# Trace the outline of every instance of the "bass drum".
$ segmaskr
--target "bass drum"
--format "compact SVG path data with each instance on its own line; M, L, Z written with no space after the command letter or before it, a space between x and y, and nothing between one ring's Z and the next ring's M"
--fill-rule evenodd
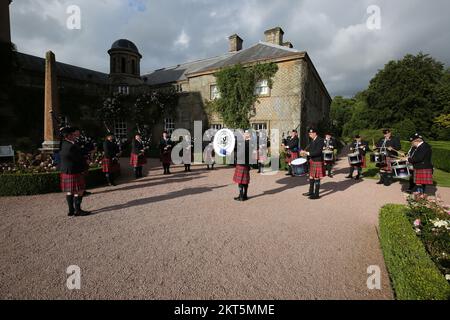
M307 159L303 158L299 158L291 162L292 170L293 175L299 177L306 176L309 172L309 168Z

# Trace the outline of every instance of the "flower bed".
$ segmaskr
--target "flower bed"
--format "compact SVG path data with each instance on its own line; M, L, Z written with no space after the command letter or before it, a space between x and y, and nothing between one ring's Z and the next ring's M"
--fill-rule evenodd
M448 252L448 246L441 242L445 238L444 232L432 238L433 228L428 224L436 218L435 213L420 211L415 211L415 207L408 207L400 205L385 205L380 212L380 240L386 264L390 274L397 299L402 300L446 300L450 298L450 286L442 273L442 260L433 260L429 253L430 247L434 257L437 258L434 254ZM420 215L422 229L418 237L415 231L414 221L419 226L416 220ZM438 261L441 265L438 267L434 261ZM430 236L424 237L425 233ZM421 241L425 241L426 245Z

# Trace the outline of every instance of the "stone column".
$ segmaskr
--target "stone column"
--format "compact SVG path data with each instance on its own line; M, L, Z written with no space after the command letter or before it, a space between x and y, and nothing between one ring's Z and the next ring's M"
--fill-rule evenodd
M45 72L45 95L44 118L44 139L42 151L52 153L59 149L59 136L55 133L57 128L55 126L57 125L56 120L60 116L59 100L55 56L53 52L50 51L46 53Z

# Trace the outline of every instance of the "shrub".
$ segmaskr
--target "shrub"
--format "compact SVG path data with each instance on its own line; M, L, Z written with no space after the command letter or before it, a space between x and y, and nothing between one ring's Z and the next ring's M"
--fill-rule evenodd
M386 264L392 280L397 299L402 300L445 300L450 298L450 286L431 259L427 253L422 243L415 233L411 224L406 215L406 207L399 205L386 205L381 209L380 218L380 239Z
M60 192L60 180L58 171L51 173L21 174L0 174L0 196L14 196L33 195ZM89 173L86 179L87 187L92 188L104 184L105 180L101 168L98 168L89 170Z

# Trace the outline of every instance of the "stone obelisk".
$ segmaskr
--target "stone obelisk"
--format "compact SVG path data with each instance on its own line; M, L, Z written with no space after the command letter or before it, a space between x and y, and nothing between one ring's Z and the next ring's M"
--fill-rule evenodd
M44 139L42 151L52 153L59 150L59 138L56 130L57 120L60 114L59 100L55 56L53 52L50 51L46 53L45 70L45 95L44 118Z

